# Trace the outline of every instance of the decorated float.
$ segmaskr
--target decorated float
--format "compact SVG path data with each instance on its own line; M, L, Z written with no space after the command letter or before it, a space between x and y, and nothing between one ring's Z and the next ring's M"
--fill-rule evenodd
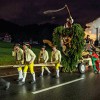
M63 67L63 71L66 72L73 72L77 70L78 69L80 73L84 73L86 69L86 63L85 65L84 60L80 59L82 58L82 53L84 49L85 43L84 39L85 35L84 31L81 25L77 23L73 23L74 20L73 19L71 15L67 5L66 4L63 8L55 10L49 10L44 12L44 14L47 14L53 12L53 13L56 12L60 11L67 8L67 10L69 14L69 18L67 18L66 22L63 26L59 26L54 29L52 42L48 41L49 40L44 40L44 43L48 43L52 48L52 45L56 45L61 52L62 54L62 61L61 63Z

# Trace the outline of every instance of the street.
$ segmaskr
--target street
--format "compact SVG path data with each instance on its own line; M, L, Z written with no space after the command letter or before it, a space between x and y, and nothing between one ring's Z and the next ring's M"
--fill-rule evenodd
M36 78L36 82L35 84L31 84L29 83L31 80L31 76L32 75L28 74L27 79L25 85L20 86L15 80L16 78L17 80L17 76L11 76L3 78L11 82L11 86L8 91L0 90L0 100L100 100L100 75L98 74L94 74L93 71L88 71L84 74L74 73L60 73L60 78L58 79L55 78L50 76L45 75L44 77L39 77L37 74Z

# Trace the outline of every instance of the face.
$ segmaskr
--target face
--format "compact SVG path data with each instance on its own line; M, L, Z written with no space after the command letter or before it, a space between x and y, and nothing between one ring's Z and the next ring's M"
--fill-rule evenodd
M23 45L23 46L24 51L27 47L26 45Z
M45 48L41 48L43 52L45 49Z
M52 51L56 51L56 47L51 48L54 50Z
M14 50L18 51L19 50L19 46L14 46Z

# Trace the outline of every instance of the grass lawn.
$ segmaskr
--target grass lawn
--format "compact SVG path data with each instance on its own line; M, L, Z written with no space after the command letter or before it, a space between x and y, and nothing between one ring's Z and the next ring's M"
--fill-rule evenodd
M8 65L15 64L15 61L13 57L12 56L13 44L0 41L0 65ZM36 46L32 48L33 52L35 53L37 57L36 56L35 64L37 61L39 52L41 48L40 46ZM47 48L48 53L49 51L49 57L51 53L51 49L49 48Z

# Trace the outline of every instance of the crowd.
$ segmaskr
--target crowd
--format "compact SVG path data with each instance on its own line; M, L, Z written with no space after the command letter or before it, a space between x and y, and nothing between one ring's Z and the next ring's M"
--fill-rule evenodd
M20 65L24 64L25 65L23 70L22 71L22 66L19 66L18 69L19 77L18 75L18 80L20 85L24 84L26 79L28 67L32 76L32 80L31 82L32 84L36 82L34 67L34 62L36 58L36 54L32 51L29 44L23 44L23 48L21 48L19 44L16 44L14 47L13 56L15 57L16 63L16 64ZM55 47L57 46L53 46L52 48L51 57L51 63L55 63L56 75L57 78L59 78L59 70L61 59L61 55L60 51ZM48 51L47 51L45 46L42 46L42 47L38 56L38 63L47 63L49 59L49 56ZM40 76L42 77L44 73L44 68L48 73L49 76L51 73L48 67L46 66L41 66L41 72Z
M89 60L89 66L92 66L94 71L94 73L100 73L100 67L99 69L100 65L100 59L99 61L100 54L99 56L100 50L99 50L97 54L97 49L94 45L94 43L92 39L91 40L89 35L87 35L87 37L85 39L85 46L84 50L82 54L84 55L82 56L87 55L87 57L83 59L88 60Z

